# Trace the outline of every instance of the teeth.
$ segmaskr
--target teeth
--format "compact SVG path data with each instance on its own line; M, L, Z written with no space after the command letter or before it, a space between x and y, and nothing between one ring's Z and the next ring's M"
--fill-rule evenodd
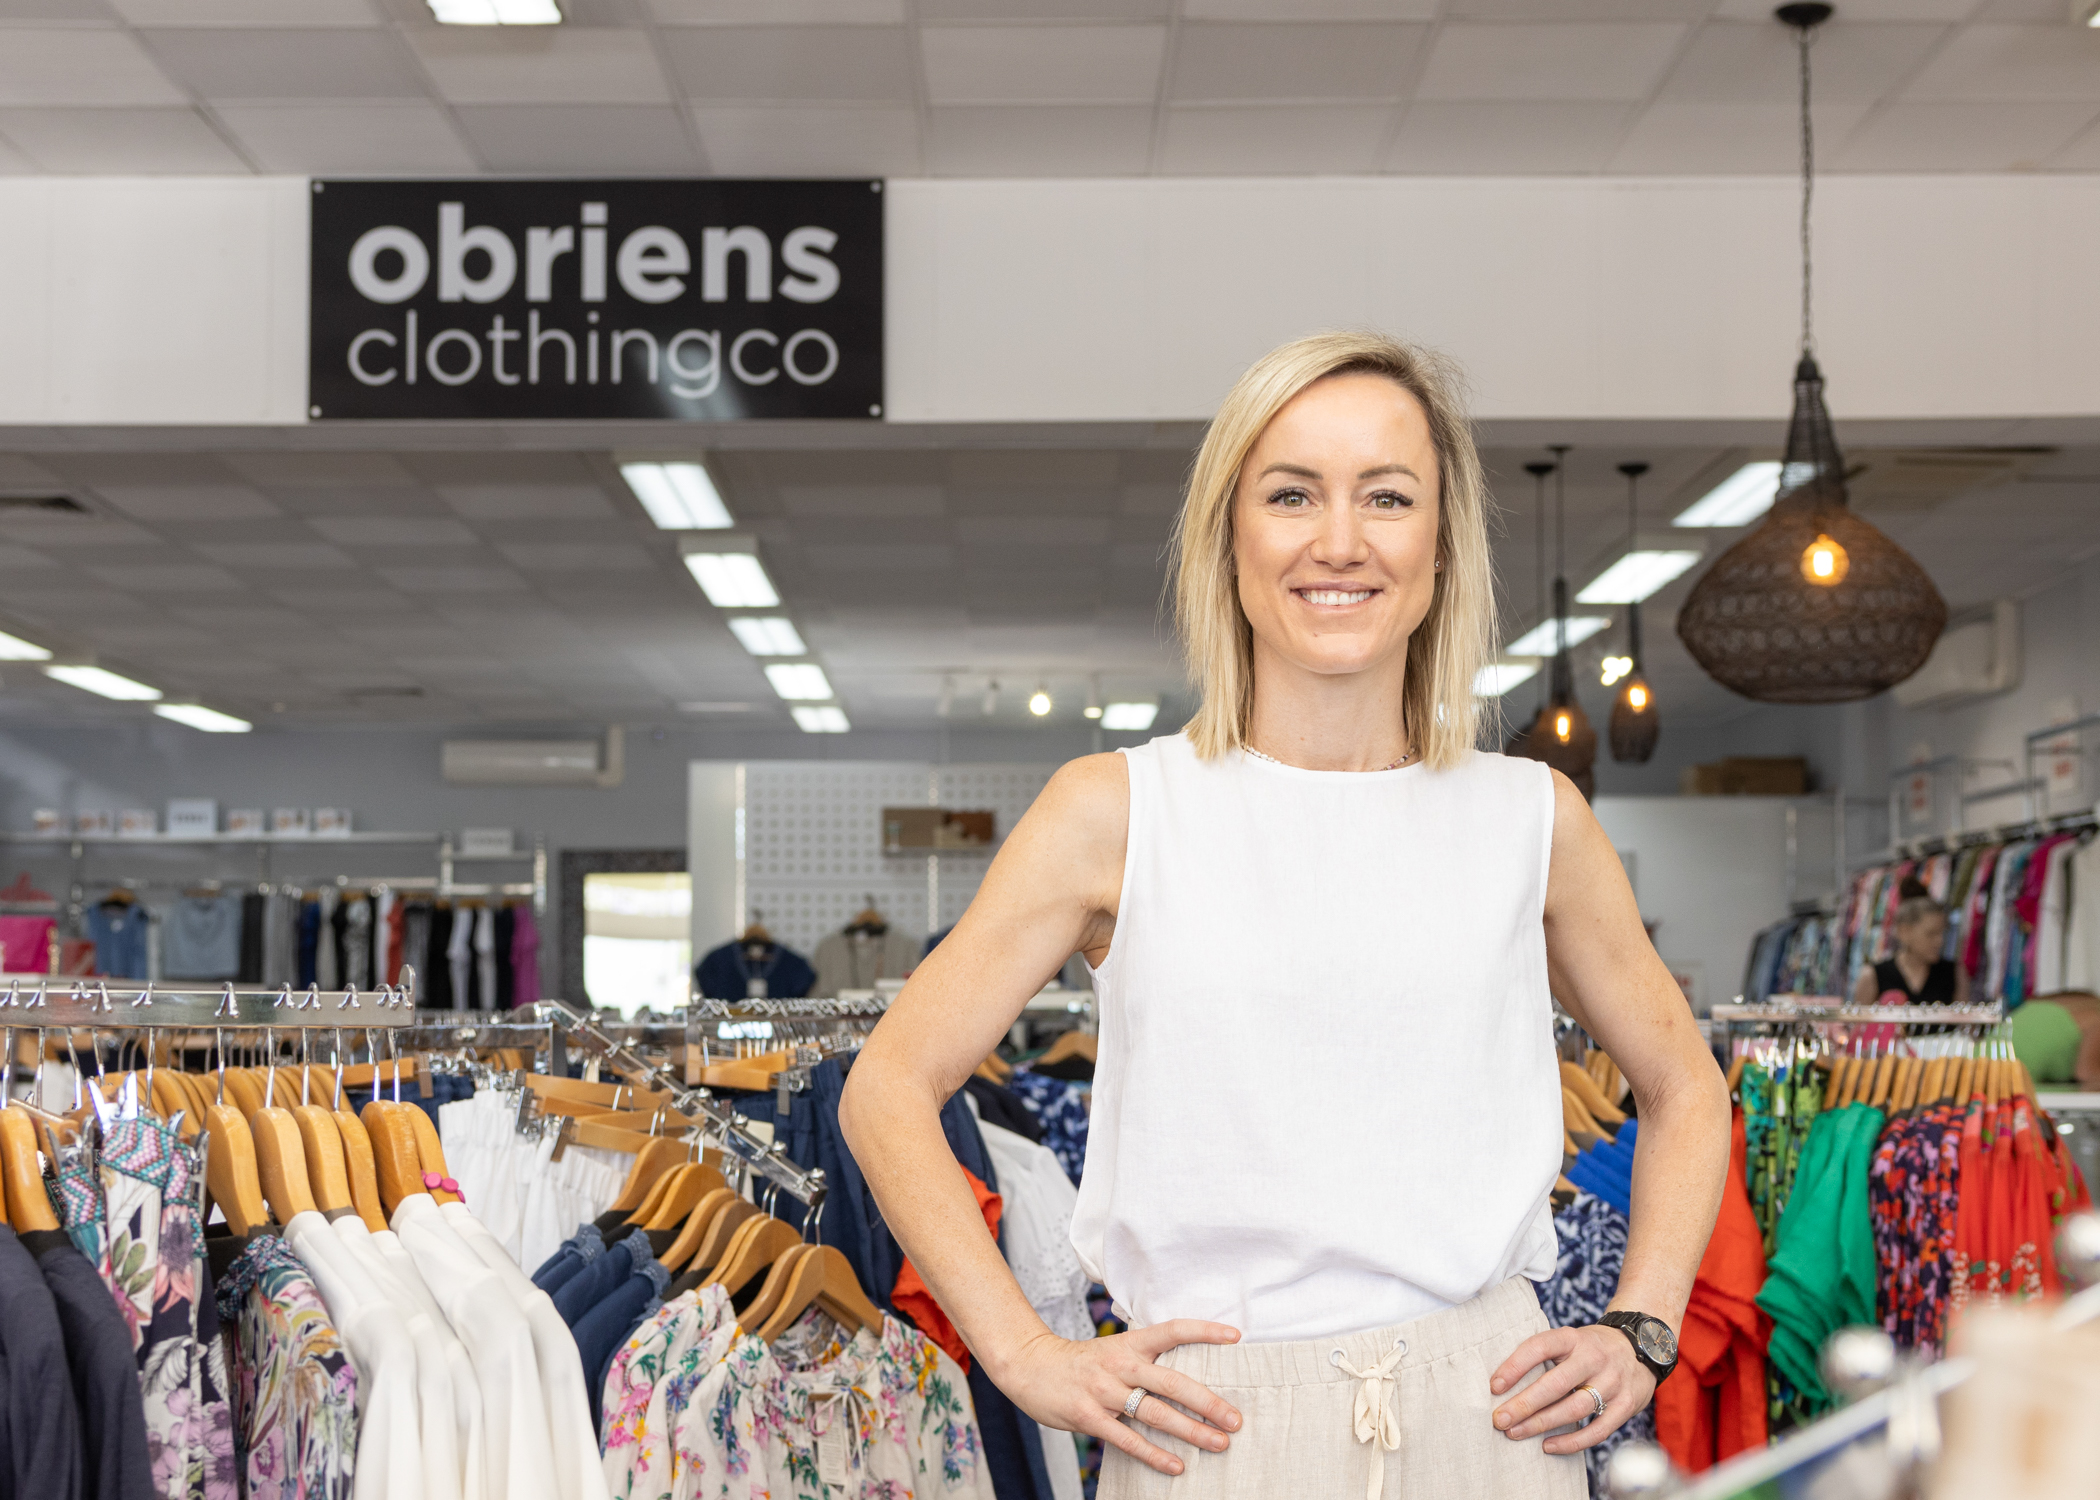
M1345 605L1363 602L1371 598L1373 590L1352 591L1328 590L1299 590L1301 597L1312 603L1320 605Z

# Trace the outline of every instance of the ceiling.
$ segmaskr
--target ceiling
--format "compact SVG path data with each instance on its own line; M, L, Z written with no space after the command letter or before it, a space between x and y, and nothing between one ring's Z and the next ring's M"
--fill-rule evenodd
M561 0L570 21L556 28L438 28L422 0L0 0L0 173L172 173L1084 176L1243 174L1721 174L1790 172L1796 161L1792 43L1764 0ZM1822 166L1833 172L2100 171L2100 36L2071 26L2065 0L1846 0L1817 46L1817 122Z
M85 513L0 508L0 628L268 725L407 723L544 728L685 721L789 729L788 713L677 561L677 536L654 529L604 453L259 451L50 453L0 457L0 494L66 493ZM1171 718L1188 704L1160 613L1164 550L1194 430L1111 446L1013 447L720 451L709 459L739 526L755 535L789 613L828 672L856 728L931 728L947 681L957 720L980 724L987 681L1000 683L993 724L1031 725L1023 700L1041 682L1057 702L1049 724L1076 726L1093 675L1110 696L1162 694ZM1856 450L1855 502L1927 566L1955 609L2046 588L2100 545L2100 447L1987 455ZM1657 527L1756 452L1739 447L1595 447L1570 455L1566 555L1571 588L1579 589L1623 548L1627 502L1617 463L1645 459L1644 530ZM1494 543L1506 640L1535 621L1533 449L1491 448L1485 454L1503 512ZM1674 724L1718 723L1748 707L1703 677L1674 639L1670 619L1696 572L1647 606L1650 677ZM65 724L140 713L6 665L0 717ZM1616 627L1577 652L1585 695L1601 708L1595 661L1622 641ZM1739 532L1676 532L1715 554ZM1535 689L1527 683L1509 701L1528 708Z

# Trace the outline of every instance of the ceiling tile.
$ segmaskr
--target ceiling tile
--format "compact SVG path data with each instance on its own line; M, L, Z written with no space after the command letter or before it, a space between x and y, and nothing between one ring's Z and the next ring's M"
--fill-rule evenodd
M252 490L233 486L138 486L106 485L98 487L98 494L116 508L137 519L148 522L244 520L280 514L264 496Z
M514 565L528 572L563 572L634 573L656 571L656 561L640 547L626 543L516 543L499 545L496 549Z
M394 456L382 453L289 451L240 453L226 455L227 466L252 482L261 485L415 485L415 479Z
M687 175L701 168L676 109L670 106L563 105L559 106L473 106L457 109L460 126L485 163L494 171L628 175Z
M453 511L471 520L504 521L541 520L596 520L612 516L616 512L603 493L594 486L497 484L440 486L438 494Z
M875 518L890 520L941 518L946 510L942 489L936 485L900 485L782 485L780 493L784 507L798 519L821 520Z
M1141 176L1147 169L1153 130L1153 108L1146 106L1021 106L937 108L931 111L930 170L937 175L970 177L1099 176Z
M0 570L38 570L60 566L57 560L32 549L23 547L0 546Z
M468 174L479 169L472 153L461 143L441 109L429 103L221 106L215 110L221 122L232 131L265 171L282 173L347 174Z
M1492 102L1419 103L1409 111L1384 165L1388 172L1449 175L1593 172L1605 169L1633 113L1632 106L1607 102Z
M503 567L466 565L440 566L391 567L378 569L380 575L395 587L408 594L433 594L445 596L523 591L528 587L520 576Z
M1175 100L1225 102L1296 99L1395 98L1410 81L1428 26L1404 24L1187 24L1179 30L1168 95Z
M106 174L148 173L245 174L253 170L193 109L62 108L58 109L0 109L0 131L27 160L43 171L55 173Z
M2100 123L2083 132L2047 160L2046 165L2060 170L2081 171L2100 171Z
M1976 102L1991 101L2023 102L2100 100L2100 31L2071 26L1975 25L1960 29L1903 90L1907 100Z
M1172 0L918 0L916 11L921 22L936 20L1164 20L1172 8Z
M690 98L712 105L732 101L911 101L913 68L905 30L900 27L767 27L683 28L662 33L674 73Z
M109 7L134 27L308 27L379 26L385 19L369 0L107 0Z
M1713 23L1700 29L1662 86L1663 98L1747 103L1798 101L1799 83L1798 49L1790 33L1767 20L1764 24ZM1821 29L1813 51L1813 97L1820 103L1873 103L1904 79L1948 32L1944 26L1888 24L1862 25L1833 22Z
M916 176L921 171L918 116L909 108L858 107L832 108L695 105L691 110L711 169L718 174L744 176Z
M1843 24L1847 22L1958 21L1969 19L1979 11L1979 0L1843 0L1840 10ZM1792 34L1773 24L1773 6L1762 0L1722 0L1713 14L1722 18L1760 22L1786 37ZM2056 7L2049 19L2061 21L2065 18L2065 6L2049 0Z
M215 567L157 563L131 566L90 566L86 571L113 587L143 593L189 593L202 594L238 591L242 586L235 575Z
M1396 111L1381 106L1279 106L1230 108L1189 106L1167 111L1160 169L1166 173L1198 175L1355 174L1372 170L1377 151Z
M84 21L107 23L115 19L114 13L103 0L0 0L0 15L11 21Z
M227 567L264 570L271 572L296 571L300 572L349 570L357 565L350 556L325 543L223 543L194 546L192 550L212 561Z
M969 27L927 26L920 33L929 98L935 104L974 104L1116 102L1149 103L1156 97L1166 32L1158 26Z
M1183 0L1182 15L1190 21L1378 21L1431 20L1438 14L1439 0Z
M1610 164L1611 171L1650 174L1778 174L1798 171L1800 159L1798 107L1789 104L1716 102L1664 98L1651 105L1634 123ZM1813 117L1819 142L1842 143L1869 111L1865 104L1830 104L1814 107Z
M214 28L141 32L141 38L166 73L204 98L282 100L424 98L427 94L410 57L392 33L380 30L250 30Z
M648 8L659 22L668 25L739 24L821 24L902 25L907 18L904 0L645 0Z
M2054 154L2094 118L2093 105L2064 103L2019 104L1932 103L1897 103L1873 115L1831 158L1831 167L1843 171L2029 171Z
M188 101L134 37L121 31L21 27L5 30L5 45L0 47L0 105L185 105Z
M670 96L646 34L637 29L552 27L436 27L404 32L446 100L462 104L561 103L637 104L663 102Z
M1599 22L1586 24L1451 23L1439 30L1415 96L1425 100L1639 100L1649 95L1685 33L1685 26L1666 23Z
M315 532L340 545L366 547L423 547L474 545L477 540L473 533L456 521L445 519L418 519L360 516L315 518L308 523Z

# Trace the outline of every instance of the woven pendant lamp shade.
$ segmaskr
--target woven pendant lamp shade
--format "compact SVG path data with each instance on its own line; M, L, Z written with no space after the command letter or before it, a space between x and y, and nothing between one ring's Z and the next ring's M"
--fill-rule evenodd
M1566 656L1564 651L1554 658L1552 696L1523 736L1521 749L1508 752L1541 761L1566 775L1587 800L1595 796L1594 766L1599 738L1576 697ZM1568 722L1567 738L1563 741L1558 730L1563 714Z
M1677 633L1697 663L1721 684L1752 700L1780 703L1833 703L1868 698L1905 679L1923 665L1946 622L1946 605L1928 575L1902 548L1848 509L1843 464L1823 399L1821 373L1813 357L1804 356L1796 369L1794 410L1779 495L1762 524L1722 555L1694 588L1677 618ZM1822 538L1838 545L1834 582L1812 581L1804 559Z

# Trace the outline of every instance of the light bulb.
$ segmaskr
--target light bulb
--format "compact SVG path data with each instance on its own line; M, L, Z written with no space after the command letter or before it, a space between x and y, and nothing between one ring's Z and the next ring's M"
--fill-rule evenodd
M1050 713L1053 705L1051 697L1044 688L1039 687L1028 700L1028 708L1033 715L1040 717Z
M1630 656L1608 656L1602 659L1600 681L1603 686L1611 686L1632 672L1634 663Z
M1841 545L1825 533L1820 533L1801 556L1801 572L1807 581L1820 586L1833 586L1842 581L1849 569L1849 556Z
M1649 701L1648 691L1643 684L1635 683L1627 688L1626 697L1629 706L1636 712L1644 711Z
M1564 710L1557 713L1554 722L1554 731L1557 739L1564 744L1570 742L1572 734L1572 716Z
M1103 708L1097 704L1090 704L1083 709L1084 717L1090 720L1099 720L1103 714Z

